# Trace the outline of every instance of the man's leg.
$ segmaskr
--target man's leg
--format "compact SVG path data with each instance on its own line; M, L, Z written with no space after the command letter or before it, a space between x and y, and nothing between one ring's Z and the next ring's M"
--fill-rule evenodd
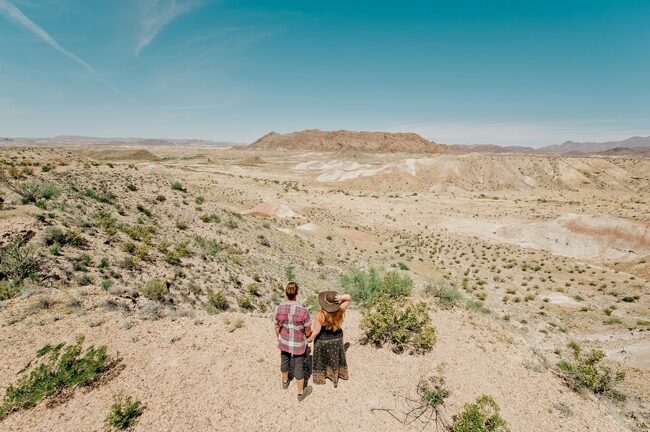
M304 363L303 361L305 356L304 355L296 356L294 354L294 363L295 361L294 370L294 377L296 378L297 390L299 395L303 393L304 383Z
M301 401L311 393L311 386L308 386L305 390L304 385L304 364L305 354L298 356L294 356L295 365L294 374L296 380L297 388L298 400Z
M289 377L289 371L290 359L291 355L287 352L281 351L281 372L283 388L287 388L288 387Z

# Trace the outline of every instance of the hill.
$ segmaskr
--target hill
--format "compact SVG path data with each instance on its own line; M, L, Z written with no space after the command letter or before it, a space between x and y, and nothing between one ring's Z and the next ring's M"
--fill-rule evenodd
M581 142L567 141L562 144L543 147L537 150L542 153L546 153L565 154L574 152L587 153L595 153L602 152L618 148L645 148L650 147L650 137L633 137L620 141L615 141L598 143L596 142Z
M323 131L315 129L283 134L271 132L252 143L248 148L259 149L287 149L296 150L307 149L325 151L356 150L366 151L389 152L432 153L446 152L446 146L431 142L414 133L396 133L338 130L340 131Z

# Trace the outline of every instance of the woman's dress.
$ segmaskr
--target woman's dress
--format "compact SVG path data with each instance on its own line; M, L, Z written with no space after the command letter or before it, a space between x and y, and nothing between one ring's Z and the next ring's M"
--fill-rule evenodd
M336 388L339 379L348 380L348 373L345 349L343 341L343 332L341 329L335 330L330 330L323 327L315 339L314 345L313 362L313 382L316 384L325 384L325 379L328 378L333 382Z

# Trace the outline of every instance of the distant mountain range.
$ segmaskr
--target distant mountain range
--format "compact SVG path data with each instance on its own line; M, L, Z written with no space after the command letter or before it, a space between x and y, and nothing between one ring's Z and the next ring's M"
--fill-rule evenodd
M539 152L546 153L561 154L577 152L582 153L595 153L604 152L615 149L633 149L650 147L650 137L633 137L620 141L615 141L598 143L596 142L581 142L567 141L562 144L543 147L536 150Z
M144 147L167 146L188 146L199 147L204 146L227 147L231 146L242 145L242 143L194 139L145 138L135 137L121 137L109 138L85 136L65 135L48 138L0 138L0 142L12 145L31 146L29 145L64 146L83 146L96 144L108 146L135 146Z
M631 155L646 156L650 154L650 137L634 137L619 141L615 141L599 143L595 142L581 142L567 141L561 144L547 146L535 149L530 147L516 146L501 146L488 144L468 145L456 144L447 146L450 151L454 153L511 153L556 154L568 155L573 154L584 154L621 155Z

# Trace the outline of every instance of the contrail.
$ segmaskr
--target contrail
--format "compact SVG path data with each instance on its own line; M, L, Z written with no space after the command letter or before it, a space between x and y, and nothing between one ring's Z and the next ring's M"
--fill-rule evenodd
M130 96L126 94L109 82L89 64L79 57L64 48L43 29L30 19L9 0L0 0L0 15L4 15L10 20L22 26L33 33L44 42L59 52L83 67L90 72L101 81L119 95L126 98L132 102L141 104Z
M26 16L26 15L11 2L8 0L0 0L0 14L4 15L10 20L22 26L33 33L44 42L59 52L82 66L86 69L95 74L97 74L94 68L82 59L64 48L43 29Z

